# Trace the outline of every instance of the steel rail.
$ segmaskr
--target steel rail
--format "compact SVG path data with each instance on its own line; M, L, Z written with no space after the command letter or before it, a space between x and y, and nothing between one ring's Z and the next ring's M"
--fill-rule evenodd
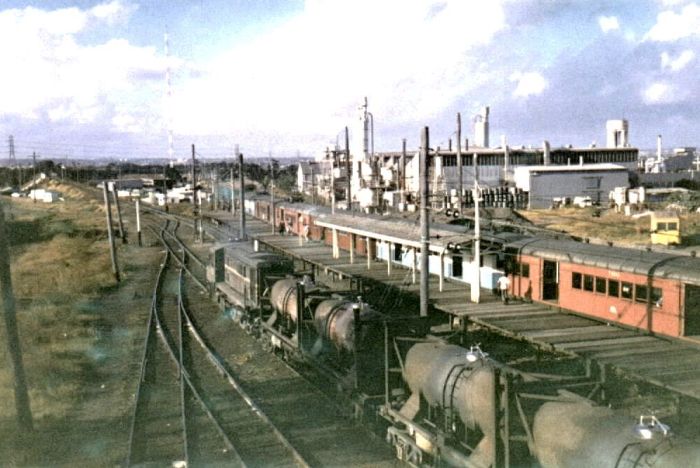
M138 413L141 408L140 403L142 402L141 395L142 394L147 362L147 358L149 351L149 343L152 337L157 296L157 294L162 284L162 280L170 251L166 250L163 261L161 264L154 289L148 323L148 326L143 348L143 353L141 361L141 368L136 393L136 399L132 415L132 421L130 430L128 451L126 461L126 466L131 466L131 461L133 453L134 441L134 437L136 430Z
M132 466L132 461L134 453L135 437L139 423L139 413L142 409L143 399L142 397L145 386L145 376L149 362L149 355L153 350L153 346L156 342L152 342L154 328L159 332L160 326L157 315L157 307L159 294L161 293L166 271L168 267L170 256L170 250L166 249L163 260L160 266L153 291L147 331L144 343L143 354L141 362L141 369L138 382L130 432L126 466ZM186 419L184 405L180 406L182 424ZM184 437L184 453L186 461L188 461L187 450L187 441ZM169 221L167 219L163 229L167 229ZM183 425L183 436L185 434Z
M189 332L196 340L207 355L208 359L217 370L228 382L231 386L243 399L246 403L261 420L270 427L276 437L293 456L297 463L304 467L309 467L311 466L277 427L248 393L244 389L240 383L228 370L226 365L220 357L215 353L211 349L206 343L200 331L192 319L186 308L182 304L181 314L185 318Z
M181 373L183 379L206 414L211 421L227 447L241 463L244 467L246 465L239 453L216 417L207 405L191 378L187 369L181 367L178 355L175 350L172 336L166 333L167 329L164 325L160 312L156 306L154 312L158 333L162 341L165 345L169 355L176 366ZM168 253L173 253L172 248L165 243L163 231L161 231L161 238L166 246ZM183 274L182 268L179 275ZM179 296L182 291L178 291Z

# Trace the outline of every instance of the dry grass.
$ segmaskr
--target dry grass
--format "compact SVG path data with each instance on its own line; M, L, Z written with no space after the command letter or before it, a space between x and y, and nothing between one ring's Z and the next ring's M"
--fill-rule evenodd
M555 210L531 210L518 212L524 217L537 226L559 231L584 238L594 238L626 245L648 245L650 241L650 218L646 216L637 219L625 216L612 210L599 211L600 217L593 216L597 209L589 208L582 209L576 208L562 208ZM682 234L686 245L700 245L700 213L688 213L681 216Z
M79 381L76 376L85 372L84 356L94 344L95 336L84 326L89 319L74 308L76 304L94 297L101 290L114 284L106 241L103 209L90 193L71 185L50 183L50 187L63 193L65 201L53 204L34 203L29 199L2 199L11 243L11 267L24 362L29 383L33 415L37 418L64 417L74 402ZM0 367L0 414L14 414L13 388L8 365ZM5 345L0 348L0 361L7 362Z

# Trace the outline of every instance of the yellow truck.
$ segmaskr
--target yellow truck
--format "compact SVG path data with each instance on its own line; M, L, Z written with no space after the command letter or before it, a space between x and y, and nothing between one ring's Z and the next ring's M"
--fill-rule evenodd
M675 244L677 245L681 243L680 222L680 218L677 214L669 212L654 212L651 217L651 240L652 244L657 244L668 245Z

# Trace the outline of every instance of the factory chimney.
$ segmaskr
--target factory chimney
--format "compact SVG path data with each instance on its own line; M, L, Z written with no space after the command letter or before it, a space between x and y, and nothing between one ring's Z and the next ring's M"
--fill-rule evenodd
M657 135L657 160L660 162L662 159L662 135L658 134L660 135Z
M482 112L475 117L475 145L480 147L489 148L489 106L482 107Z

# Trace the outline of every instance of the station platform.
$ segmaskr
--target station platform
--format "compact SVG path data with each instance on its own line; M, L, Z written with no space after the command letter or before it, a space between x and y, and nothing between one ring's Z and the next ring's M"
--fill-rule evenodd
M459 320L473 323L502 335L529 342L539 348L585 359L593 364L660 387L685 397L700 400L700 346L678 340L645 334L641 332L612 325L577 315L543 304L511 301L507 306L489 290L482 290L480 303L470 303L470 285L445 278L441 285L437 275L429 275L429 303L433 309ZM248 218L246 228L249 236L269 248L306 262L315 268L357 281L374 281L389 285L417 300L419 295L419 273L395 263L389 268L386 261L373 259L368 263L366 255L354 254L352 263L348 252L341 250L339 258L333 258L333 247L316 241L308 241L296 235L280 235L273 233L270 225L260 220ZM209 216L217 219L223 224L236 225L230 214L209 212Z

